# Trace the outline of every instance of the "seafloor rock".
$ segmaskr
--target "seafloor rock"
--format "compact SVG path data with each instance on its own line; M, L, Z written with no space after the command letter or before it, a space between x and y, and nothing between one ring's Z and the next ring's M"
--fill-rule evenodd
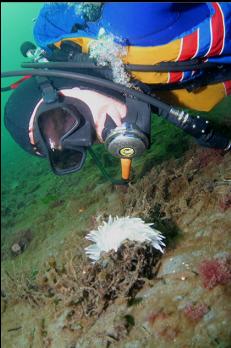
M82 279L83 288L82 293L82 303L86 315L99 315L111 303L117 298L120 297L128 299L132 299L141 288L147 279L151 279L155 274L157 264L162 254L157 250L148 242L140 243L127 240L119 248L116 253L114 250L102 255L100 260L84 269L84 275Z
M18 243L14 243L11 247L11 249L12 255L16 256L20 254L22 251L22 250L19 244Z
M87 261L82 262L81 253L86 245L78 239L80 252L76 258L70 258L65 262L71 266L58 269L56 262L50 262L50 270L45 275L49 282L42 286L51 289L45 299L45 303L32 309L28 304L19 308L8 305L3 315L3 321L8 324L3 326L3 335L5 347L16 346L20 348L31 346L31 339L35 347L116 348L229 348L231 340L230 324L231 302L228 263L223 267L224 275L219 274L218 268L209 263L203 279L200 265L205 265L205 261L215 260L222 265L228 260L231 253L230 235L231 227L231 210L226 198L230 191L231 154L219 154L211 150L192 149L183 158L170 161L152 169L143 179L128 188L128 192L121 196L121 216L138 216L146 221L155 223L155 227L166 235L167 249L155 269L155 256L153 261L155 277L151 277L150 258L148 262L145 258L133 269L131 256L135 246L125 249L129 254L126 262L125 252L121 258L113 261L113 253L102 259L101 264L82 267ZM114 209L115 201L108 196L107 207L99 213L110 215ZM13 331L7 332L8 328L16 327L20 324L23 328L23 335ZM85 288L85 299L79 304L80 295ZM18 319L15 315L16 310L26 314ZM80 283L78 275L83 271L85 272ZM221 209L220 202L226 202L225 209ZM78 312L83 305L80 317ZM140 283L144 276L146 281ZM210 282L207 288L205 281Z
M169 346L177 348L182 347L187 348L230 347L231 335L229 326L231 306L231 295L228 275L225 282L219 282L211 289L204 287L204 281L199 271L201 263L205 260L227 260L231 252L231 246L229 240L231 228L231 211L228 205L225 210L220 209L219 203L222 197L226 197L230 189L230 183L226 181L231 169L231 159L230 154L223 155L215 153L212 149L187 154L184 161L178 161L153 169L150 173L134 186L130 187L126 199L126 213L133 216L138 216L150 222L150 215L154 221L159 222L154 226L163 232L160 226L168 227L165 232L171 231L171 224L177 226L176 233L171 233L168 239L169 244L165 254L161 259L161 265L156 278L152 280L141 290L137 294L131 306L115 307L110 305L106 311L78 342L76 348L82 347L86 348L94 346L94 337L100 332L101 337L107 338L108 318L114 316L116 310L126 311L134 320L134 325L126 336L108 343L101 341L101 347L132 348L165 348ZM224 278L216 275L216 279ZM229 271L225 268L227 276Z

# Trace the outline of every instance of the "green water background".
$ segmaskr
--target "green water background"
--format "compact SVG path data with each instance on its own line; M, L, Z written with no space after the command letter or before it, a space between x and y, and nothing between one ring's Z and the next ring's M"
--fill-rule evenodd
M1 70L4 71L15 70L20 69L20 65L24 58L19 49L23 41L30 41L34 42L33 35L33 27L34 23L31 21L37 16L39 11L44 3L41 2L37 3L23 2L19 3L13 2L3 2L1 5ZM1 177L3 185L13 181L19 175L26 175L27 167L35 158L23 151L13 140L7 131L4 126L4 106L11 92L1 93L1 143L2 176ZM1 80L2 86L5 86L21 77L16 77L14 78L5 78Z

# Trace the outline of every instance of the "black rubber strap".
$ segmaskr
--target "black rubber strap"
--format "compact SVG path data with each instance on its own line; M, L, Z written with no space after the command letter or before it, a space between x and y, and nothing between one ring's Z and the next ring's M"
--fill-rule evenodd
M41 90L43 98L45 102L45 103L49 104L54 102L58 99L58 95L56 90L55 89L51 84L48 78L46 77L37 76L35 77L37 84L38 82L39 87Z

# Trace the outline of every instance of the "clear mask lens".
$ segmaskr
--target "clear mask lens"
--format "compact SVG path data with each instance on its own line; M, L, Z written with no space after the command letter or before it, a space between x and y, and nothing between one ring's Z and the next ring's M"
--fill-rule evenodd
M67 171L77 171L81 165L83 161L83 156L85 159L85 151L81 150L64 148L62 146L62 141L63 137L69 134L78 127L80 122L78 118L73 115L68 109L62 108L57 108L45 112L40 115L38 121L39 130L48 151L48 154L52 168L57 174L61 174Z

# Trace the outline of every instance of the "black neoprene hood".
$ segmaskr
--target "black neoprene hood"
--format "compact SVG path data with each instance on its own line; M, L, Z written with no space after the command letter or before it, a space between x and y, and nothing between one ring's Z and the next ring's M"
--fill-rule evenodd
M32 77L22 83L13 91L8 100L5 107L4 116L4 123L6 128L9 132L17 144L26 151L31 154L36 155L34 148L30 143L29 134L29 123L33 112L36 106L41 99L42 95L41 91L34 77ZM93 88L88 85L83 83L79 84L75 81L61 78L52 78L51 83L57 90L78 87L88 88L89 89L96 90L105 94L106 96L105 88ZM82 102L78 101L79 106L81 110L86 110L87 105L84 106ZM110 95L114 94L114 96L122 101L123 99L119 93L110 93Z

